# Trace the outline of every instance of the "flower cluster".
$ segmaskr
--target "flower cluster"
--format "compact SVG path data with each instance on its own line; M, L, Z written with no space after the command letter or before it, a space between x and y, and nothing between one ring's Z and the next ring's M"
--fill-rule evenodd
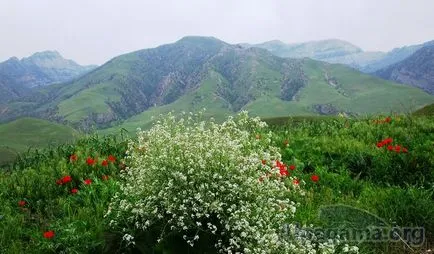
M159 121L149 131L139 131L137 142L130 141L127 159L129 166L121 175L120 190L113 198L106 216L112 227L124 233L127 244L134 244L134 232L149 230L159 225L165 225L163 230L159 234L159 241L164 240L167 234L180 234L185 241L192 246L201 239L198 233L215 235L219 240L213 244L222 253L288 253L302 247L302 243L299 239L289 242L280 237L280 227L294 216L297 204L288 198L289 189L282 180L290 176L290 170L296 170L295 164L288 166L281 162L281 156L277 147L271 146L271 133L256 134L267 125L256 118L249 118L246 112L242 112L235 118L230 117L227 121L221 124L195 120L192 115L179 119L171 115ZM264 179L264 172L275 176ZM299 180L294 178L291 182L299 184ZM269 161L274 165L266 165ZM258 183L262 176L263 181Z
M393 141L393 139L389 137L381 141L377 142L376 146L379 148L386 147L388 151L393 151L397 153L408 153L408 149L407 148L402 146L403 145L392 145Z

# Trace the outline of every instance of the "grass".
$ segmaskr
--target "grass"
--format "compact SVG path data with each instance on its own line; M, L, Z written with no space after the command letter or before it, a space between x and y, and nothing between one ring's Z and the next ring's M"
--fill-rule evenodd
M372 119L349 119L341 117L299 117L266 119L270 126L265 132L272 131L272 143L279 148L285 163L295 165L296 169L290 173L305 182L306 195L300 198L295 219L298 223L326 227L348 223L362 227L380 223L372 218L378 218L389 226L412 227L424 227L426 240L421 246L409 248L403 241L360 244L361 253L420 253L434 246L434 160L432 154L434 135L434 119L427 117L415 117L396 115L388 122L384 122L385 116ZM120 253L124 249L115 249L122 245L122 233L111 231L103 217L111 197L117 190L126 144L124 140L112 136L104 137L84 137L73 144L27 154L14 163L13 170L0 173L0 216L0 253L46 252L51 253L87 253L91 252ZM390 151L385 147L377 148L376 143L388 137L393 137L393 144L408 148L408 153ZM70 185L58 186L55 181L68 173L74 180ZM112 154L118 159L106 168L100 162ZM96 166L88 166L85 160L88 156L101 158ZM333 211L333 204L340 208L339 213L330 212L327 220L319 216L319 212ZM45 230L54 230L57 235L52 239L45 239L41 236ZM312 174L319 175L320 181L316 184L309 180ZM79 195L72 195L68 192L75 186L79 189ZM89 177L95 181L88 186L81 181ZM75 162L70 162L70 154L77 154L79 159ZM9 132L20 126L19 122L8 126ZM23 208L16 205L21 199L28 203ZM109 181L102 181L101 175L110 175ZM3 125L0 130L6 131Z
M50 146L54 146L72 141L79 136L78 132L71 128L63 125L57 124L43 120L32 118L21 118L21 119L0 125L0 165L13 160L18 153L22 153L32 148L42 148Z

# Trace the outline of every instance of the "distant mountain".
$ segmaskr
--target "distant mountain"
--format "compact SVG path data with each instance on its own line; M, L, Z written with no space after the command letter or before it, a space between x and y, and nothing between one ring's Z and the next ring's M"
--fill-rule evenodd
M17 98L28 93L30 88L68 81L86 73L95 68L97 66L81 66L71 60L64 59L57 51L45 51L36 53L29 57L19 60L17 57L13 57L4 62L0 62L0 101L4 101Z
M378 70L401 61L410 56L422 47L432 44L434 42L428 42L423 44L407 46L396 48L389 52L382 52L364 51L358 47L348 42L331 38L330 40L325 40L292 44L287 44L277 40L267 42L259 44L239 44L245 47L256 47L263 48L268 50L277 56L283 57L302 58L307 57L316 60L324 61L330 63L335 63L344 64L366 73L372 73Z
M382 78L409 85L420 88L429 93L434 95L434 44L427 46L423 47L410 56L406 58L400 62L394 64L388 67L377 71L374 74Z
M257 47L266 49L277 56L283 57L300 58L306 57L317 60L333 63L339 63L348 65L355 68L360 68L383 57L386 54L382 52L365 52L360 48L346 41L335 39L331 39L327 40L324 40L301 43L287 44L277 40L265 42L260 44L240 44L245 47Z
M384 112L402 112L434 102L434 97L414 88L401 85L364 74L342 65L335 65L308 59L295 59L278 57L266 50L254 47L250 48L229 44L212 37L196 37L191 36L183 38L175 43L138 51L116 57L93 71L73 81L37 89L23 99L17 100L0 109L0 120L10 119L26 115L68 122L77 127L88 128L95 123L99 127L107 127L121 124L130 127L146 123L154 115L172 110L196 111L207 107L207 114L217 118L237 112L244 109L263 117L301 115L336 114L342 112L353 114L366 114ZM352 51L357 51L355 47L350 47Z

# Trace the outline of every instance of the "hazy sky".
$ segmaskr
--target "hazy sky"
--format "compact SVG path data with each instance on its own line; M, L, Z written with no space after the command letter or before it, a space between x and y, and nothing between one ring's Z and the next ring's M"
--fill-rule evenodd
M187 35L196 35L213 36L230 43L248 42L254 43L277 39L290 43L333 38L346 40L366 50L378 50L387 51L395 47L419 43L434 39L434 0L263 0L181 0L175 1L165 0L0 0L0 62L12 56L23 57L28 56L37 51L56 50L68 59L72 59L81 64L101 64L115 56L136 50L173 42Z

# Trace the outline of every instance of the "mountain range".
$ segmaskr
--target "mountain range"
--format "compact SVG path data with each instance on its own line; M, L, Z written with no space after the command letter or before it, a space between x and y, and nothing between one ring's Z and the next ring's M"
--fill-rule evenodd
M366 73L372 73L401 61L410 56L418 50L426 46L434 44L434 41L427 42L422 44L407 46L396 48L388 52L372 51L364 51L360 48L346 41L334 39L330 39L328 40L313 41L309 42L288 44L277 40L270 41L258 44L239 44L244 47L257 47L266 49L278 56L283 57L300 58L307 57L316 60L332 63L338 63L347 65Z
M57 51L46 51L36 53L29 57L24 58L20 60L14 56L6 61L0 63L0 103L21 97L30 93L31 88L69 81L86 73L97 67L95 66L82 66L71 60L64 59Z
M270 50L242 45L232 45L212 37L187 36L174 43L121 55L112 59L103 65L83 75L64 83L34 88L31 93L0 107L0 120L6 121L25 116L37 117L67 123L77 127L88 129L95 125L100 128L119 126L134 129L140 125L146 125L153 115L170 111L195 111L207 107L207 114L219 118L245 109L253 114L265 117L296 115L324 115L341 113L354 114L369 114L411 111L434 102L434 97L419 89L384 80L341 64L332 64L307 58L286 58L277 56ZM355 47L345 46L343 51L361 52Z

